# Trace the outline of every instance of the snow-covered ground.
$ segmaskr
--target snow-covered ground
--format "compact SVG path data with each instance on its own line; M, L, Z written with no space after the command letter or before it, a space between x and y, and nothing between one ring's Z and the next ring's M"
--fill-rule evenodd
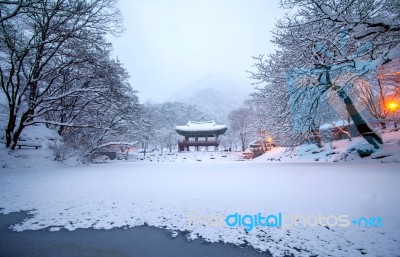
M79 228L109 229L115 227L127 228L145 224L169 229L172 237L183 231L189 231L188 240L200 237L211 242L221 241L242 245L250 245L261 251L270 251L275 257L291 253L296 256L399 256L400 252L400 186L400 131L383 134L385 145L380 150L365 158L358 157L357 150L367 147L363 138L327 143L320 149L313 145L302 146L294 149L276 148L262 156L250 161L241 161L241 152L161 152L141 153L131 153L128 160L110 160L91 165L80 165L70 162L64 164L51 161L54 157L49 147L57 139L57 135L41 126L31 126L23 136L28 140L43 145L38 149L31 148L12 151L0 148L0 214L29 209L35 216L11 227L17 231L46 228L53 232L62 229L72 230ZM255 226L250 230L245 226L227 226L224 220L230 214L243 215L282 215L287 228L268 226ZM302 220L319 216L330 217L331 225L302 226ZM344 214L349 223L347 227L340 227L331 221ZM377 218L372 226L366 226L363 218ZM291 221L296 222L292 215L297 215L298 226L289 226ZM350 223L354 220L361 221L361 225ZM381 218L383 226L377 223Z
M219 241L235 243L239 245L248 244L263 251L269 250L274 256L281 256L285 253L292 253L297 256L398 256L400 252L400 222L398 215L400 208L400 164L393 163L389 164L373 163L366 164L348 163L270 163L220 161L215 163L211 160L207 162L112 162L81 167L59 168L42 168L38 166L27 169L0 169L0 206L2 213L24 210L30 210L34 217L12 227L16 231L46 228L50 230L85 228L109 229L113 227L131 227L145 224L170 229L172 236L181 231L190 231L189 239L201 237L212 242ZM352 224L348 227L324 226L305 227L301 225L289 227L285 230L281 228L256 226L250 232L244 227L229 227L218 221L233 213L243 214L303 215L308 217L312 215L348 215L350 221L364 217L382 217L384 227L357 226Z
M291 149L283 147L275 148L260 157L252 161L259 162L279 161L288 162L339 162L386 163L400 163L400 130L398 131L388 132L382 135L384 143L382 147L367 157L361 158L357 150L373 150L373 147L369 144L361 137L356 137L351 140L353 141L345 140L334 141L331 143L325 143L323 147L319 148L314 144L304 145Z
M130 153L127 161L134 162L215 162L238 161L243 161L242 154L241 152L234 152L212 151L200 151L180 152L174 151L170 152L166 151L162 152L157 151L150 153L146 153L145 159L143 153Z
M30 145L42 146L36 150L34 147L23 147L14 151L5 148L5 133L0 134L0 170L3 169L53 169L60 168L66 165L70 166L77 164L72 158L65 163L55 162L53 151L49 148L54 145L55 141L60 139L59 135L53 130L48 129L43 125L37 125L33 126L29 126L24 129L21 135L21 139L20 143ZM4 120L0 120L0 128L2 123L4 125Z

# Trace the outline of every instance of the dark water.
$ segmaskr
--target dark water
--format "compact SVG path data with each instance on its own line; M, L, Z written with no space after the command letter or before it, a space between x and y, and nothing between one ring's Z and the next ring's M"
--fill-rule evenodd
M35 256L39 257L56 256L62 257L66 256L105 257L123 256L130 257L213 257L271 257L271 253L260 253L252 248L240 248L232 244L216 243L208 243L201 239L197 239L189 242L184 235L179 235L175 238L171 237L170 232L166 230L158 228L146 226L135 227L128 229L120 229L116 228L108 230L82 229L78 229L74 231L61 230L56 232L51 232L46 229L31 231L15 232L8 229L9 225L18 223L28 217L27 212L19 212L6 215L0 215L0 257L28 257Z

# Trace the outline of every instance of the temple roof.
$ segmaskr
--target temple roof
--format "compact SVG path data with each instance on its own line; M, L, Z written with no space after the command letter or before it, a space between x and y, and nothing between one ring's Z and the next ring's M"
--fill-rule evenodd
M199 122L193 121L189 121L186 125L180 126L176 126L175 131L179 134L183 136L210 136L210 137L214 136L214 134L220 135L224 134L227 129L227 125L218 125L213 121L205 121Z

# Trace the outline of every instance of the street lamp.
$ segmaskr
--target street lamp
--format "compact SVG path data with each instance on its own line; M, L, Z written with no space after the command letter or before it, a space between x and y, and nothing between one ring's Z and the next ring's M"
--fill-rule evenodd
M399 104L397 102L393 101L392 101L388 104L388 108L391 112L392 110L392 115L394 123L395 130L396 128L397 130L397 126L396 121L394 117L394 113L399 109Z

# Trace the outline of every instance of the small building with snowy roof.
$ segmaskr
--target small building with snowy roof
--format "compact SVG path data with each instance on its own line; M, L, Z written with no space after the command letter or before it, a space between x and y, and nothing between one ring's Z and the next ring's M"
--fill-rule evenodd
M339 140L352 138L353 137L360 136L360 134L352 121L340 120L339 121L335 121L331 123L324 124L320 126L320 129L322 136L323 141L327 142Z
M197 151L200 146L205 146L207 150L209 146L214 146L216 150L219 145L219 141L218 137L226 132L227 128L227 125L219 125L214 122L216 121L199 121L201 122L193 121L189 121L186 125L176 126L175 131L180 135L184 137L184 139L178 141L178 145L179 151L183 151L186 149L188 152L190 146L194 146Z

